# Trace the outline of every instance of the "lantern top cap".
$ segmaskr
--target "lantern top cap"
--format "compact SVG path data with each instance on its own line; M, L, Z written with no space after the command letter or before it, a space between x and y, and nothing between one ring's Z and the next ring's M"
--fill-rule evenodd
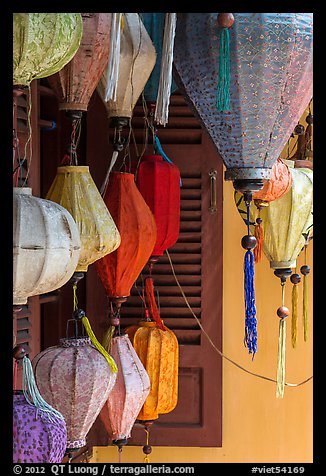
M156 154L152 155L145 155L141 158L144 160L155 161L159 161L163 162L163 158L162 155Z
M112 171L110 175L119 179L123 177L127 179L135 181L134 180L134 174L128 172L124 172Z
M32 195L32 188L30 187L13 187L13 193L17 194Z
M146 327L157 327L157 326L156 322L150 321L140 321L139 324L139 326ZM163 324L163 319L162 322Z
M57 167L57 172L58 174L71 173L82 173L89 172L89 166L79 166L72 165L68 166L61 166Z
M59 342L61 348L62 347L80 347L87 346L91 345L91 341L89 337L74 337L70 338L61 338Z

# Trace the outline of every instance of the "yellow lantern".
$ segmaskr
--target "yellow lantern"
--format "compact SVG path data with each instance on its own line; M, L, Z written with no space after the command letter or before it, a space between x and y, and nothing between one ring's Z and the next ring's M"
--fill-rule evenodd
M88 166L62 166L57 168L57 174L51 186L46 198L60 204L70 212L74 219L78 227L81 240L81 251L76 271L79 272L86 272L90 264L117 249L120 244L120 234L97 188L90 174Z

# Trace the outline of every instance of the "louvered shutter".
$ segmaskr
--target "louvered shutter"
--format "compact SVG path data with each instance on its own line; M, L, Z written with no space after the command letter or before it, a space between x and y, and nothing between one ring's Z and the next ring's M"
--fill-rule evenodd
M160 127L158 133L164 151L180 169L182 179L180 236L177 243L169 250L176 274L193 310L215 344L220 348L222 344L222 195L223 173L222 161L183 98L179 93L171 96L170 117L167 127ZM220 356L215 352L188 309L173 276L167 256L163 256L155 266L153 274L155 286L158 292L161 316L166 324L176 333L180 345L179 394L178 404L171 413L160 416L151 429L151 445L189 446L221 446L222 434L222 365ZM100 188L113 150L107 140L109 130L105 109L99 98L94 95L87 117L87 159L95 181ZM86 292L87 314L92 321L95 333L101 337L108 325L108 303L101 283L92 265L87 273ZM121 325L125 326L137 322L142 316L142 302L137 293L141 288L141 278L139 278L122 310ZM99 417L88 436L89 444L96 446L106 445L110 443ZM132 127L139 152L143 143L143 113L140 102L135 109ZM135 424L129 445L143 445L145 441L145 432L139 424ZM210 214L211 196L216 191L217 212ZM216 183L212 182L209 173L212 169L216 171ZM131 139L130 146L131 155L136 153ZM114 132L110 129L110 143ZM211 183L216 189L211 191ZM143 277L148 272L145 267Z

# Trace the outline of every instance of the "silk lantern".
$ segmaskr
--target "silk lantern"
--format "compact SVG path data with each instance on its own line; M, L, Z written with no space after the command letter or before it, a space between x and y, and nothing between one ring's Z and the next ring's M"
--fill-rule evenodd
M79 229L81 241L81 251L76 271L79 272L87 272L88 266L109 253L113 252L120 245L120 235L115 223L110 214L94 182L87 166L63 166L57 168L57 174L47 194L47 198L64 206L72 215Z
M13 305L26 304L28 297L50 292L61 287L70 279L74 272L80 255L81 246L78 228L71 214L62 206L52 201L32 196L32 189L28 187L18 187L13 189Z
M83 24L83 33L78 51L67 65L54 75L46 78L59 101L59 110L72 111L87 111L90 99L103 73L108 61L110 40L112 13L81 13Z
M155 220L152 213L138 189L134 180L134 175L130 173L111 172L104 200L119 230L121 238L121 243L118 249L112 253L108 254L96 262L96 269L110 302L116 306L112 323L118 325L121 304L126 301L130 293L131 288L135 282L151 255L155 245L157 236Z
M16 371L14 375L13 414L13 463L61 463L66 449L67 435L66 425L63 416L53 408L42 398L36 385L32 367L30 360L27 356L27 351L23 345L18 345L13 349L15 361L14 368L17 369L18 361L22 361L22 367L23 371L22 382L23 390L16 390Z
M253 193L262 188L264 180L270 179L272 166L280 155L287 140L310 100L312 96L312 13L182 13L178 15L174 54L175 80L199 118L220 154L226 167L225 179L233 181L234 188L244 194L248 218ZM254 283L254 256L252 251L258 242L248 229L241 243L246 252L244 262L245 318L248 325L246 343L250 354L254 356L257 350L257 325Z
M47 77L63 68L73 57L76 53L80 44L83 28L81 13L13 13L13 85L28 86L32 80Z
M112 338L108 350L118 366L118 372L116 382L100 414L101 419L108 433L114 444L118 446L120 455L123 445L127 444L127 441L130 436L132 428L139 412L150 391L150 381L147 373L135 350L132 345L128 335L118 335Z
M142 408L138 415L137 420L142 422L147 433L147 442L143 448L146 462L151 450L149 443L149 429L151 424L158 419L160 414L170 413L176 406L178 398L178 376L179 350L178 341L174 333L165 326L164 330L160 329L156 322L146 321L140 321L137 326L126 327L125 331L129 336L135 349L149 376L151 385L150 392L144 403Z
M114 385L116 378L116 367L112 358L107 358L92 345L89 337L77 336L60 339L59 345L47 348L33 358L33 365L36 382L42 396L65 417L67 428L67 452L69 453L86 445L86 436L106 401Z

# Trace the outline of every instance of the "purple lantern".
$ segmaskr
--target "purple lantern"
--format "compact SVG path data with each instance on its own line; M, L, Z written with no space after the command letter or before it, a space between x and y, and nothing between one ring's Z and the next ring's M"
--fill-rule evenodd
M15 391L13 397L13 463L60 463L64 457L67 441L67 434L65 421L29 403L26 399L22 391Z

